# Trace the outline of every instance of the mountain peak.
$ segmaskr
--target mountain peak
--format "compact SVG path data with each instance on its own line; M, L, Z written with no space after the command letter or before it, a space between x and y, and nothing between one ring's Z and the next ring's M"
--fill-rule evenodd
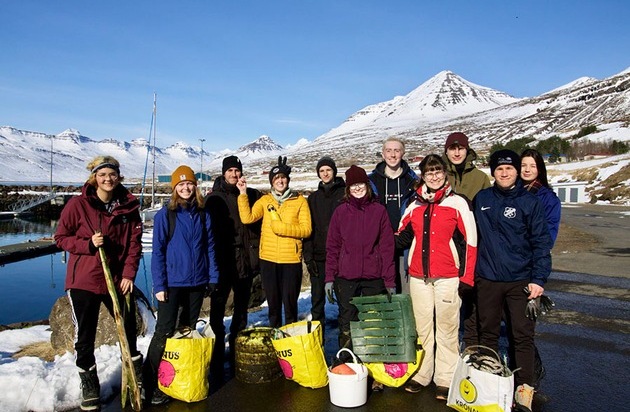
M274 153L283 150L283 147L272 140L268 135L262 135L254 141L240 147L237 151L237 155L242 158L254 158L263 157Z

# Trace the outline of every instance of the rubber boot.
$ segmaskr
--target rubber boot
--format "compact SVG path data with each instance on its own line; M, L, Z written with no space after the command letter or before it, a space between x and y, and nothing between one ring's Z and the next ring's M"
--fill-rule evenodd
M138 388L141 395L141 399L145 400L145 393L143 385L143 358L142 354L140 354L132 358L133 367L136 377Z
M81 384L82 395L81 410L90 411L100 410L100 384L96 369L96 365L94 365L87 370L80 370L79 373Z

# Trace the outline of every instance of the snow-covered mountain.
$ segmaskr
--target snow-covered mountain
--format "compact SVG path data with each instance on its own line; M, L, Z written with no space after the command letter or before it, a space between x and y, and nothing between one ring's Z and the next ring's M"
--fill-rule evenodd
M474 84L449 71L440 72L406 95L395 97L388 101L370 105L352 114L340 125L309 142L303 139L284 148L265 135L237 149L227 149L216 152L203 152L204 170L214 173L220 172L222 158L230 153L240 157L249 172L259 174L271 166L279 154L287 155L294 170L311 170L319 157L326 155L333 156L339 164L357 163L366 165L376 163L383 138L395 134L406 140L408 157L441 150L446 136L453 131L463 131L470 137L471 145L481 154L494 143L525 137L544 139L554 135L568 138L585 126L594 125L605 132L600 135L630 142L630 68L618 74L602 80L584 77L535 97L518 99L496 90ZM145 173L151 175L152 159L148 157L148 143L144 138L128 142L111 139L95 141L71 129L56 135L20 130L7 126L0 128L0 181L48 182L50 178L51 148L53 156L53 181L58 182L82 182L88 174L84 167L89 159L105 152L121 160L123 174L129 178L142 178ZM200 148L178 143L166 148L156 148L156 173L165 175L182 163L189 164L196 170L202 159Z

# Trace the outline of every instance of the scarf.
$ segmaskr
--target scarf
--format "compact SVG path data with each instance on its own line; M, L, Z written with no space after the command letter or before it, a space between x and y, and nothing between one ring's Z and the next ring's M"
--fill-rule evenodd
M526 190L534 194L536 194L541 187L542 187L542 183L537 179L536 179L531 182L525 185Z
M292 190L290 188L286 188L288 189L282 194L278 194L273 190L270 192L274 199L278 202L279 206L285 201L289 198L290 198L292 194Z

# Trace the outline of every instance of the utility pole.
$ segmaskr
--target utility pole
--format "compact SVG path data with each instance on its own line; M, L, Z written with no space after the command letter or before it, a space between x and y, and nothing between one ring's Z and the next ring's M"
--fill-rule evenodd
M53 141L54 135L50 135L50 195L52 195L53 191Z
M199 188L200 186L202 192L203 194L203 190L202 186L204 178L203 171L203 144L205 141L205 139L201 138L199 140L201 144L200 163L201 161L200 170L200 183Z

